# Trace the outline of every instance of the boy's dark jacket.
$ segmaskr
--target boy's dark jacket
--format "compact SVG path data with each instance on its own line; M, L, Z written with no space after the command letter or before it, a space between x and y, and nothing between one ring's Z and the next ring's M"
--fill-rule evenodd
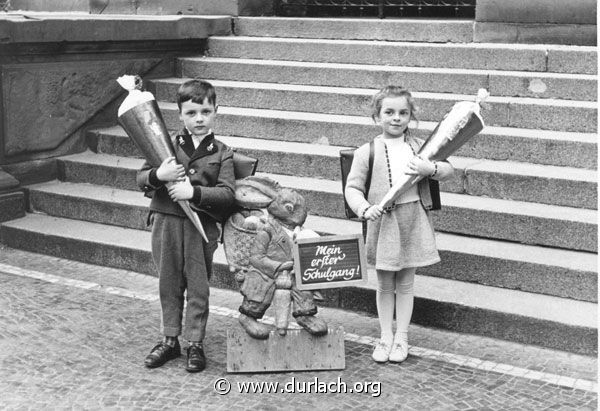
M234 208L234 194L235 184L233 162L233 151L223 143L215 139L212 133L206 136L201 142L198 148L194 150L192 139L187 129L183 129L171 140L177 162L183 165L191 184L194 188L194 194L189 203L198 213L209 240L216 240L220 234L215 222L222 223L230 215ZM136 177L137 183L147 197L152 198L149 211L186 217L180 206L169 197L166 185L156 177L156 168L145 162Z

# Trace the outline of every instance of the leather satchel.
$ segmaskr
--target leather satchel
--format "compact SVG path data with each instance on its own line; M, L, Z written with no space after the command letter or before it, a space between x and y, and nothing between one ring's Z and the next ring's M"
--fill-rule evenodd
M242 179L246 177L254 175L258 164L258 159L234 151L233 155L234 173L235 179Z
M345 195L345 189L347 178L351 168L354 156L355 148L340 150L340 160L342 179L342 189L344 196L344 203L346 218L355 220L359 218L350 207L347 202ZM365 186L365 198L367 198L370 187L374 157L374 143L372 140L370 143L369 166Z

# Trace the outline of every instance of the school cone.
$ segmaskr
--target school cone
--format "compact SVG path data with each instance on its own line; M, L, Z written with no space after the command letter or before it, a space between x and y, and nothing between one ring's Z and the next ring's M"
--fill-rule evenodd
M171 140L156 101L153 99L148 101L142 102L130 108L126 111L118 116L118 121L125 131L141 152L150 165L157 168L166 158L175 156L174 151L171 144ZM207 243L208 239L198 216L192 209L188 201L185 200L177 202L200 233ZM166 184L169 187L179 183L171 182Z
M440 161L445 160L454 153L468 141L480 132L484 127L484 121L480 114L480 105L489 95L486 89L480 89L477 98L475 102L459 102L454 105L450 112L446 114L420 149L417 155L424 159L431 161ZM424 177L404 174L385 195L379 204L383 208L392 205L398 196L406 191Z

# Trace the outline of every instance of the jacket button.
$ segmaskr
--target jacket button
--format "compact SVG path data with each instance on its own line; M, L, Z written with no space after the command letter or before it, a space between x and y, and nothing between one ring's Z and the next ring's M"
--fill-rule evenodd
M190 169L189 172L190 175L192 175L196 173L196 170L194 169Z

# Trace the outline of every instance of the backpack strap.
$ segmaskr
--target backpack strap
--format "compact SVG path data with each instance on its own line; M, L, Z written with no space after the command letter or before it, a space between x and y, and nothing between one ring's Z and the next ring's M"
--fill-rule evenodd
M371 140L369 146L369 155L368 170L365 183L365 198L367 198L370 189L374 159L374 140ZM367 230L367 224L366 220L362 220L362 228L363 240L366 240Z
M365 183L365 198L369 196L368 195L370 188L371 183L373 166L374 160L374 140L371 140L370 144L369 145L369 157L368 170Z

